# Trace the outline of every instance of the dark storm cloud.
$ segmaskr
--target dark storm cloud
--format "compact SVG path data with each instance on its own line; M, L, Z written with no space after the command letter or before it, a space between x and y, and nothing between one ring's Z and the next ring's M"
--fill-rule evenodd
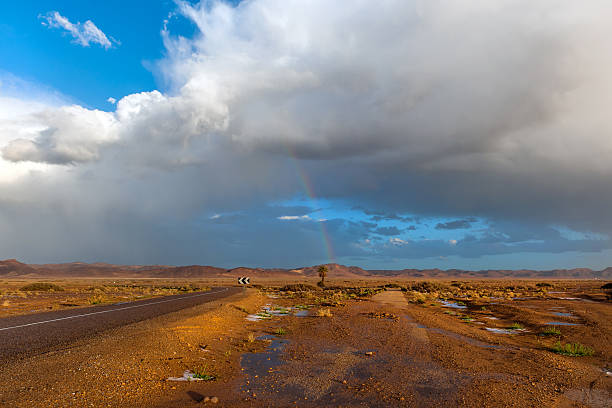
M373 232L380 235L390 236L394 236L399 235L401 231L396 227L392 226L393 227L380 227L374 230Z
M176 38L164 31L166 56L157 66L169 89L131 94L118 101L115 112L103 112L74 105L13 112L14 101L0 98L0 188L1 256L74 259L87 258L126 262L193 262L247 260L287 262L321 258L321 227L313 213L299 209L283 213L267 206L305 194L362 207L372 224L443 218L438 233L453 233L472 224L471 216L489 224L489 231L431 241L379 240L372 231L397 232L390 226L373 226L337 219L324 222L341 256L389 257L464 256L519 252L600 251L609 246L612 170L609 110L612 100L612 58L609 52L612 10L604 0L583 3L567 0L533 2L514 0L429 2L390 0L379 6L367 1L332 3L327 1L253 0L234 8L218 2L178 3L178 12L200 29L192 38ZM549 230L561 225L577 232L598 232L607 239L568 239ZM277 218L312 215L298 223Z
M469 219L464 219L451 221L443 223L438 223L435 227L435 229L442 230L466 229L471 227L472 223L476 222L476 218L467 218Z

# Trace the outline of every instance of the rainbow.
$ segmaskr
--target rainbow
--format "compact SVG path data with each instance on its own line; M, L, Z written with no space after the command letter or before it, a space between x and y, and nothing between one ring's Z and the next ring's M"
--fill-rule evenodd
M286 144L287 151L289 152L289 157L299 177L301 183L306 194L310 201L317 203L318 201L313 188L311 180L300 164L299 160L288 144ZM316 222L319 226L325 251L326 251L327 256L330 263L335 263L335 257L331 239L324 221Z

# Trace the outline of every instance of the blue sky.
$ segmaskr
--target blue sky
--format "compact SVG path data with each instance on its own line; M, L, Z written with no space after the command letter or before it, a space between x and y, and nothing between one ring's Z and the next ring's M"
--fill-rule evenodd
M168 16L176 7L172 0L154 1L118 1L112 0L103 2L55 1L6 2L1 6L0 21L0 34L4 40L0 43L0 58L2 70L19 75L22 79L38 83L61 92L70 100L91 108L110 109L107 99L111 97L118 98L132 93L159 89L152 63L163 57L164 49L160 33ZM121 44L107 50L95 45L84 47L73 44L69 35L64 31L43 26L39 17L51 11L58 11L73 23L91 20L105 33L119 40ZM175 18L169 22L172 29L186 35L193 34L193 26L188 20Z
M248 2L112 1L103 2L55 1L4 2L0 10L0 226L12 239L0 242L0 256L33 262L98 261L125 263L212 264L222 266L298 266L333 261L373 268L553 268L586 266L600 269L612 264L612 220L607 210L612 203L609 133L607 115L609 78L603 74L612 63L593 33L608 30L606 5L597 1L576 15L569 1L554 9L542 3L526 14L511 0L483 9L470 0L461 8L450 2L424 5L413 1L390 1L387 7L373 7L365 2L332 5L322 1L252 0ZM530 12L543 17L536 28Z

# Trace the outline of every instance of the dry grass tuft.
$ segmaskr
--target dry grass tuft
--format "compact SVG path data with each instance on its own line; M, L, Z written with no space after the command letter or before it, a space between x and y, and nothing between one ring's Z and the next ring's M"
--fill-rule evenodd
M89 299L89 303L93 305L104 303L107 301L105 297L101 295L95 295Z
M332 314L330 309L328 308L326 309L319 309L316 314L319 317L332 317Z

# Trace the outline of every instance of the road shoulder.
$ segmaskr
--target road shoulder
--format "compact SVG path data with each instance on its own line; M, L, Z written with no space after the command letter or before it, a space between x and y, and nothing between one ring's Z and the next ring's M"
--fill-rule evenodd
M93 338L72 343L68 348L5 363L0 369L0 405L17 407L114 406L151 406L175 387L173 383L165 381L168 376L180 376L184 370L197 368L202 356L214 353L222 359L228 338L242 336L245 313L241 309L256 309L264 300L254 289L243 293L105 332ZM224 364L212 368L222 374Z

